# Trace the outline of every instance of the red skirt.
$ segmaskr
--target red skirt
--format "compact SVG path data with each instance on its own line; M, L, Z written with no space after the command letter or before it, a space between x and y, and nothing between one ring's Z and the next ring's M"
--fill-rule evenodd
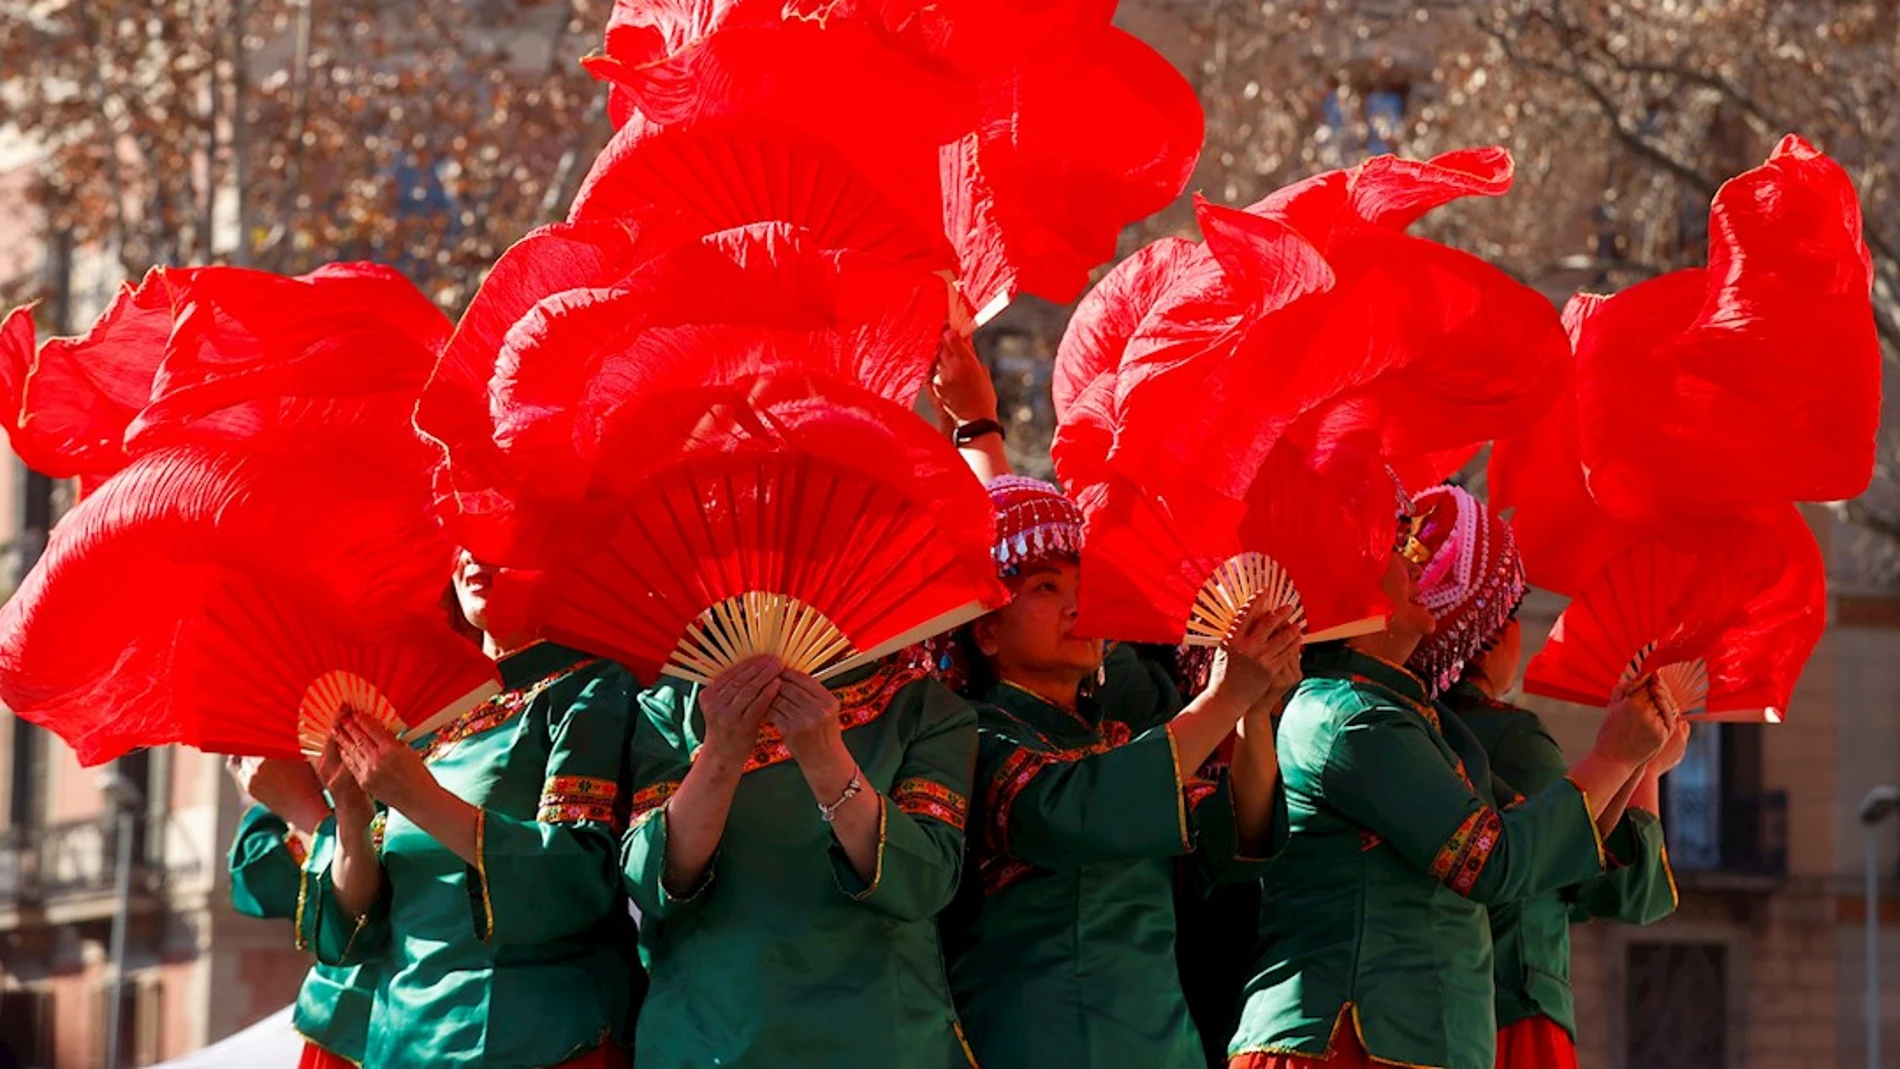
M629 1063L625 1052L617 1044L608 1043L555 1069L627 1069ZM297 1069L357 1069L354 1063L327 1051L313 1043L307 1041Z
M1391 1069L1388 1064L1375 1062L1362 1046L1355 1029L1345 1020L1347 1015L1343 1014L1329 1042L1329 1052L1323 1055L1267 1053L1259 1052L1237 1055L1229 1060L1228 1069Z
M1536 1016L1507 1025L1499 1031L1496 1064L1496 1069L1579 1069L1574 1043L1568 1033L1548 1017Z
M298 1069L355 1069L355 1063L329 1052L314 1043L306 1041L303 1052L298 1063Z

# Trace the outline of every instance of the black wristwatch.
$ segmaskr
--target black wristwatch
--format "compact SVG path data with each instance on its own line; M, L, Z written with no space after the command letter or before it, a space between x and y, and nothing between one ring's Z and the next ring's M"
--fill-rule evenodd
M951 435L952 442L959 448L966 446L985 435L994 433L1000 439L1006 439L1005 429L1001 423L994 419L984 418L963 423L956 426Z

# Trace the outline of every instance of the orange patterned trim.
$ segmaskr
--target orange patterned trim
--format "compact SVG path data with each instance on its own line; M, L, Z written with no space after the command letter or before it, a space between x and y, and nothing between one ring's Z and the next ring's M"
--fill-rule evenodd
M554 776L546 781L538 805L536 822L550 824L569 824L587 822L616 825L614 804L618 796L618 785L611 779L581 776Z
M680 789L681 781L675 780L665 780L651 785L636 792L632 796L630 806L631 818L634 823L639 823L659 809Z
M833 692L839 703L838 718L841 730L850 730L873 722L883 713L898 691L928 674L923 667L911 663L899 664L887 662L869 677ZM790 752L777 728L768 724L761 727L757 740L742 770L742 775L789 760Z
M522 688L502 691L476 706L433 734L419 752L425 761L444 755L459 742L496 728L515 718L546 690L569 676L598 662L599 658L587 657L563 669L552 673Z
M968 810L968 798L944 786L926 778L911 778L897 783L889 793L900 811L913 815L929 817L961 830L965 826Z
M293 861L300 867L305 863L308 857L308 848L301 835L296 831L292 830L286 832L282 840L287 852Z
M1448 839L1435 856L1429 870L1431 876L1462 897L1469 895L1502 836L1502 822L1497 812L1489 807L1481 807L1466 818Z
M387 816L388 810L379 810L372 816L369 826L369 833L373 850L380 856L383 852L386 834Z

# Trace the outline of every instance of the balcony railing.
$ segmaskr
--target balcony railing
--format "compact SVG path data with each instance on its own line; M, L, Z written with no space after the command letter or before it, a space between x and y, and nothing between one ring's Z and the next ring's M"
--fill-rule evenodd
M1788 798L1785 790L1743 794L1717 790L1703 791L1672 785L1665 813L1666 836L1672 865L1680 874L1699 873L1777 881L1788 875Z
M114 889L117 875L119 825L109 818L56 824L35 828L13 827L0 829L0 908L40 905L63 897L109 893ZM165 817L141 815L133 822L133 886L135 890L154 890L165 874Z

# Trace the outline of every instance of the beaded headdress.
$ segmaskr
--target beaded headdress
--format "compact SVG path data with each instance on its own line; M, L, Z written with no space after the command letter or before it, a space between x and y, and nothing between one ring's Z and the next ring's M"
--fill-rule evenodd
M1436 627L1420 644L1407 665L1424 680L1435 697L1460 679L1467 664L1493 641L1520 605L1528 585L1510 526L1464 489L1440 485L1418 495L1419 539L1432 555L1419 582L1419 601L1435 617Z
M1029 563L1055 556L1078 557L1082 544L1083 516L1078 506L1052 484L1018 475L1004 475L990 480L987 487L996 522L996 541L993 547L993 556L1002 575L1013 574Z

